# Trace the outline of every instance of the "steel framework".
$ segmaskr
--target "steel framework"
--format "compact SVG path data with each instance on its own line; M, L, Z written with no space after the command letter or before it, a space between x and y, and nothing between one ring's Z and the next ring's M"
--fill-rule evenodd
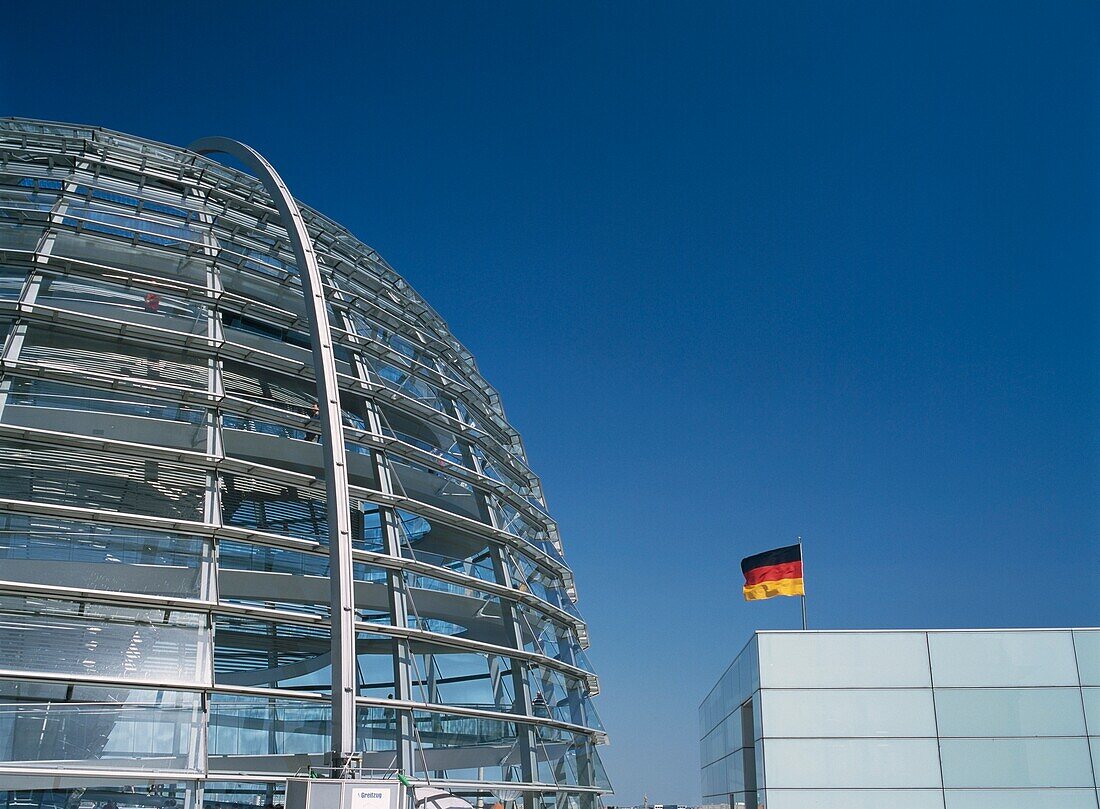
M518 790L527 805L592 806L609 788L595 747L606 739L590 700L599 687L585 656L587 634L557 530L498 396L439 316L372 250L334 222L294 200L274 170L252 149L224 138L204 139L185 150L95 128L5 118L0 121L0 490L0 805L20 791L116 801L125 781L129 805L216 805L275 799L284 775L361 755L363 767L399 770L486 802ZM223 151L244 162L255 178L199 155Z

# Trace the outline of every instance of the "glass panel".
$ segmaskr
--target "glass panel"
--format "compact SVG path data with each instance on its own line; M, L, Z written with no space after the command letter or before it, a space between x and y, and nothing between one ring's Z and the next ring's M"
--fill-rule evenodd
M227 540L218 542L218 594L221 602L266 607L319 615L328 615L330 598L327 555L307 553L286 549Z
M0 516L0 580L80 588L87 590L121 591L186 598L210 599L213 579L209 570L212 556L210 541L204 538L82 521L9 513Z
M285 805L285 795L286 781L258 782L254 781L244 782L214 781L206 780L203 785L203 809L253 809L270 805L278 807Z
M704 797L709 804L713 799L731 791L732 787L727 776L724 760L702 767L702 789Z
M3 423L159 446L169 446L195 451L205 451L207 433L205 408L125 392L105 390L35 378L16 378L13 382L8 402L2 412Z
M0 681L0 767L18 770L31 766L87 769L96 768L116 768L198 772L201 766L202 728L201 694L196 693L48 683Z
M218 565L220 570L232 570L283 573L306 576L326 577L327 582L329 562L327 553L310 553L271 546L240 542L232 540L220 540L218 544Z
M330 744L331 704L326 701L310 701L217 693L210 696L209 713L209 747L208 764L211 771L236 772L245 769L255 772L294 774L303 765L302 756L312 754L319 765ZM395 751L396 717L394 710L360 706L357 710L356 746L359 751L370 752ZM237 761L238 757L247 757L247 767ZM364 766L376 766L375 762L364 761ZM384 759L392 760L392 754Z
M440 412L446 412L444 401L441 393L429 383L413 375L410 371L404 370L382 360L368 356L364 356L365 361L370 365L383 384L388 388Z
M363 276L357 269L355 277L341 274L334 276L340 288L347 290L355 297L370 303L370 308L366 307L369 315L375 316L375 307L400 320L406 319L408 314L399 303L400 299L392 299L393 292L388 289L384 295L377 292L366 284L375 283L370 276ZM398 282L391 270L378 273L379 265L370 263L371 272L382 277L393 277L393 284L405 282ZM416 336L420 333L413 327L402 322L403 329L411 336ZM383 340L391 332L380 328L374 339ZM370 325L364 327L365 336L371 336ZM359 267L363 267L363 262L357 260ZM356 324L357 330L360 324Z
M944 785L949 788L1025 787L1094 787L1088 744L1085 738L1033 738L1029 739L941 739L941 751Z
M0 772L0 809L119 809L198 809L196 783L164 783L158 780L126 778L90 778L86 776L60 776L22 775Z
M317 404L315 384L311 380L291 376L226 359L223 370L223 383L226 395L233 396L310 419L314 417Z
M884 690L761 690L764 737L936 737L936 729L931 689Z
M548 537L545 530L536 526L510 504L493 499L493 509L496 513L498 524L502 529L521 538L559 562L564 561L559 549Z
M416 660L413 677L414 699L432 703L478 708L499 712L512 712L515 708L512 683L512 670L513 662L510 658L494 654L462 650L437 644L428 644L413 640L412 647Z
M6 300L11 301L18 300L27 277L29 270L28 268L6 265L0 267L0 300Z
M388 457L391 468L395 474L396 488L407 497L464 516L484 521L473 487L458 478L436 469L403 459L391 453Z
M579 618L580 614L567 592L561 579L546 571L525 555L511 548L502 548L501 553L510 566L513 585L522 592L527 592L572 615Z
M523 648L530 652L535 652L591 672L591 666L572 629L523 604L516 604L516 616L520 624Z
M941 781L936 741L932 739L843 739L809 740L768 739L765 743L765 779L769 789L774 788L860 787L871 788L939 788Z
M742 739L740 710L737 710L719 723L702 741L703 763L710 763L742 749Z
M10 671L99 676L117 679L176 684L209 684L209 633L205 616L166 608L137 608L20 596L0 595L0 668Z
M43 226L31 224L10 224L5 222L0 224L0 244L4 245L7 250L31 251L35 250L43 232Z
M74 258L83 261L147 273L174 280L183 280L191 283L204 284L209 263L200 257L183 255L165 250L159 250L147 245L136 246L87 233L76 235L58 232L56 236L52 253L56 256Z
M216 620L214 658L216 683L228 685L270 687L321 693L329 693L331 685L331 643L328 626L304 626L219 615ZM358 663L359 696L392 697L394 693L393 666L394 640L388 636L359 632L356 643Z
M328 552L310 553L270 546L221 539L218 546L219 592L222 602L262 606L327 616L330 596ZM388 599L385 590L385 571L356 561L353 565L353 576L356 582L357 620L390 624Z
M353 542L356 548L379 553L386 553L386 538L383 528L383 512L376 504L363 500L358 502L358 508L353 504L352 518L353 526ZM389 514L396 513L398 517L397 526L402 545L413 531L419 531L426 522L406 512L398 510Z
M293 352L288 352L281 346L290 346L310 350L311 346L308 332L290 328L236 312L225 311L221 313L227 341L248 345L255 345L260 348L287 356L294 356ZM264 345L264 341L281 344L280 346Z
M1087 686L1100 686L1100 630L1073 630L1073 636L1081 684Z
M208 311L204 305L140 285L126 286L75 276L45 276L35 302L72 312L106 318L116 322L140 324L191 334L206 334Z
M397 650L397 639L382 634L359 632L356 637L358 685L358 696L391 699L396 694L393 663Z
M218 259L223 287L227 292L240 296L241 300L236 309L247 305L247 301L258 300L296 316L302 324L307 322L302 293L296 274L296 268L289 268L295 277L284 283L275 278L262 278L253 273L242 272L235 266L243 262L240 256L222 251Z
M267 466L319 477L323 474L324 464L320 434L258 418L246 418L227 413L223 417L223 443L226 456L254 462ZM352 485L360 485L376 489L373 465L369 456L349 453L346 458L349 481Z
M732 686L736 681L737 677L735 669L740 660L740 655L723 674L704 700L699 709L699 715L700 729L704 736L708 733L732 711L736 704Z
M438 618L460 623L468 629L470 637L499 636L501 632L502 614L501 600L498 596L461 584L424 575L419 573L405 572L406 583L409 589L409 596L415 603L416 612L420 618Z
M63 225L79 229L78 233L93 232L122 237L135 243L144 242L162 247L185 248L190 243L201 243L201 234L176 220L171 223L156 221L146 210L140 218L134 215L134 211L123 206L107 204L105 200L87 199L74 200L71 196L67 196L68 202L64 207Z
M936 708L940 736L982 737L1045 736L1061 736L1084 735L1085 729L1079 688L1061 688L993 689L936 689Z
M399 509L401 542L400 547L402 556L424 562L485 581L497 582L496 576L491 559L490 542L486 538L460 530L439 522L434 523L418 515Z
M554 719L599 730L605 729L583 683L583 682L548 667L531 665L528 671L528 678L532 696L533 711L535 715Z
M466 464L461 448L454 434L441 428L379 402L377 406L381 416L383 433L455 464L462 465Z
M1096 735L1100 734L1100 688L1090 688L1082 688L1082 696L1087 727L1090 733Z
M793 790L768 788L767 793L767 809L855 809L944 809L943 794L938 790L861 789L837 790Z
M488 455L477 445L473 444L470 448L479 461L484 475L506 486L530 504L534 506L546 514L546 508L529 483L518 479L515 474L507 466Z
M475 774L480 770L484 772L483 779L494 781L521 780L518 750L518 723L488 718L461 716L415 711L414 719L419 737L424 747L423 756L416 756L416 771L422 772L426 770L439 776L440 772L446 772L446 778L461 778L464 773ZM446 751L457 751L449 756Z
M720 761L724 772L724 782L727 786L725 791L747 792L746 785L745 762L746 758L744 748L739 748L736 752Z
M308 431L299 427L290 426L273 421L269 415L266 419L252 416L244 416L223 411L222 420L223 429L263 434L271 436L315 443L320 443L320 434L314 431ZM242 446L242 442L227 435L225 439L234 441L238 446ZM248 458L249 453L238 449L237 454Z
M1092 789L1018 789L1014 790L946 790L946 809L1097 809L1096 794Z
M6 224L15 224L31 222L46 222L48 213L58 201L58 189L52 188L53 183L45 185L51 181L40 181L37 186L32 178L19 178L9 175L0 175L0 219Z
M222 496L222 516L225 524L258 530L327 544L328 532L325 497L323 493L249 476L224 473L220 477Z
M328 626L303 626L220 615L215 618L214 670L216 683L225 685L292 689L327 693L331 688L331 641Z
M927 652L924 634L915 632L831 632L802 634L764 633L758 634L761 684L765 688L802 687L830 688L845 687L930 687Z
M606 789L611 788L596 747L587 736L551 727L537 726L536 731L536 742L535 751L539 774L539 780L564 786L595 786Z
M1025 686L1078 685L1073 643L1070 631L1004 631L1000 632L928 632L934 682L936 686Z
M285 256L276 248L276 239L250 228L232 237L217 233L217 240L221 248L218 258L219 263L232 264L238 271L225 271L226 281L237 281L248 277L279 282L277 286L290 286L287 282L290 278L297 278L297 269L290 256ZM250 288L240 288L234 283L227 283L225 288L241 291L246 297L252 292ZM217 224L222 227L230 226L219 218Z
M202 519L206 482L205 472L174 463L65 448L37 445L0 439L0 488L8 498L22 500L197 521Z
M361 563L353 563L353 577L355 581L355 594L356 620L375 624L386 625L392 624L388 591L389 576L385 569Z
M32 324L28 326L25 342L19 355L20 360L71 371L80 374L93 373L113 378L119 377L206 391L207 386L207 357L197 352L186 352L176 348L160 347L130 339L123 340L66 332L53 327L45 327Z

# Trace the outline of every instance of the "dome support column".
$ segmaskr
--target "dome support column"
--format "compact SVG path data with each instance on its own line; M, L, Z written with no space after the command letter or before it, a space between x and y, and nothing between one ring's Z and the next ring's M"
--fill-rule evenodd
M334 350L319 264L301 212L282 179L269 163L251 147L229 138L207 137L194 141L188 149L202 155L224 153L244 163L268 192L286 230L294 253L302 288L309 325L325 467L331 594L332 715L330 756L333 777L350 777L356 756L356 663L351 518L341 408Z

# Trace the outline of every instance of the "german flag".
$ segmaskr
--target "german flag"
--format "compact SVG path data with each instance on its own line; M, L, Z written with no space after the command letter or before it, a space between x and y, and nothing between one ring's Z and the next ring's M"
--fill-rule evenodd
M766 599L776 596L797 596L804 595L803 569L800 543L753 555L742 560L741 565L745 580L743 591L745 599L749 601Z

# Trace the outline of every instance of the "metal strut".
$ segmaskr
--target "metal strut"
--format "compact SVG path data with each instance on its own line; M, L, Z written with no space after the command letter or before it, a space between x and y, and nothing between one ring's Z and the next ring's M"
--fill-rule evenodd
M188 150L202 155L224 153L242 162L255 174L271 197L289 237L299 271L312 344L312 358L323 441L330 562L331 604L332 711L330 765L334 777L346 778L352 775L356 758L355 719L356 667L351 519L341 410L334 352L319 264L302 215L287 187L273 167L254 149L238 141L222 137L206 137L191 143Z

